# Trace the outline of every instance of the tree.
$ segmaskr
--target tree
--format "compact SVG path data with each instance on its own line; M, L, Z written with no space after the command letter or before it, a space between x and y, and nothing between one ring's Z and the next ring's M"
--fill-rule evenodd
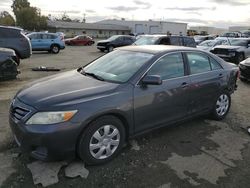
M4 11L0 13L0 25L11 26L15 26L15 21L13 17L6 11Z
M14 0L12 6L13 11L16 17L16 25L28 30L43 30L47 29L47 17L41 15L40 9L39 9L36 7L32 7L28 1L29 0Z
M30 7L30 2L29 4L28 0L13 0L13 3L11 7L16 17L18 13L22 8L26 8Z

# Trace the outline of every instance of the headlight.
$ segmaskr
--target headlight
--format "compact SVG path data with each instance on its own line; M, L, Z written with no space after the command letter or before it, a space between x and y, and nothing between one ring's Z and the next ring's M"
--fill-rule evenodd
M77 111L78 110L74 110L72 111L67 111L49 112L39 112L33 115L33 116L25 123L29 125L34 124L53 124L67 121L71 119L75 114Z
M246 69L246 66L242 64L240 64L240 68L242 69Z

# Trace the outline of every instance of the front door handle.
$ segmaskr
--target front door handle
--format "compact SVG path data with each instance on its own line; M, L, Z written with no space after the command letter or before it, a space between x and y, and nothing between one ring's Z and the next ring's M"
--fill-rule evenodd
M187 82L183 82L181 85L182 88L186 88L189 84Z

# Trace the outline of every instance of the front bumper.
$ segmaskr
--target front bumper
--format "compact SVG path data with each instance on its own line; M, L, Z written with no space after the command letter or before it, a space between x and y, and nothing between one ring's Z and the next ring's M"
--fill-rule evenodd
M238 63L237 60L236 56L232 56L220 54L214 54L216 55L223 59L224 60L228 62L231 62Z
M28 107L17 99L16 99L14 103L11 107L11 109L18 107L26 109L31 109L31 113L19 121L15 118L10 109L9 123L17 143L20 147L23 152L27 152L33 157L37 159L46 161L51 160L58 160L70 158L74 158L75 157L77 141L81 133L81 125L77 123L67 122L50 125L26 125L24 121L29 118L33 111L32 107Z
M107 50L107 46L98 46L97 44L97 49L102 50Z

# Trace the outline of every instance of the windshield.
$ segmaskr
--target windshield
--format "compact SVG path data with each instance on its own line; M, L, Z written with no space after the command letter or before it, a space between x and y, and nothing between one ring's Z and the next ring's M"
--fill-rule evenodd
M158 39L160 37L150 36L141 36L137 41L136 40L134 44L139 45L150 45L155 44L155 43Z
M247 40L237 39L229 39L231 45L234 46L247 46L248 41Z
M103 78L103 80L108 81L120 83L124 83L128 81L148 60L152 58L153 54L144 53L138 52L116 50L114 51L101 57L85 67L84 68L84 72L88 73L92 73L99 77Z
M213 47L216 43L218 41L211 40L207 40L203 42L198 45L200 46Z

